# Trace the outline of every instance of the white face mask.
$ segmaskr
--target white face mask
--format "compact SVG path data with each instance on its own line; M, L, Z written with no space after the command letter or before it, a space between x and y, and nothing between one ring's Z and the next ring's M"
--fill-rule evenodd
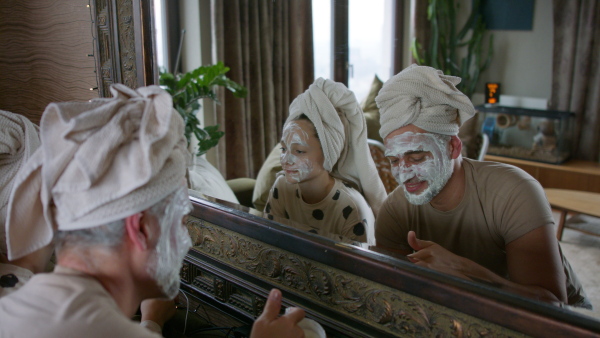
M161 229L161 235L153 256L148 267L149 273L153 276L167 298L172 299L176 296L179 290L180 280L179 274L184 258L192 244L187 228L183 226L181 222L183 217L191 211L192 207L186 189L182 187L168 197L168 204L163 213L159 218L159 222Z
M386 140L386 156L390 158L392 162L392 174L403 187L406 198L411 204L420 205L430 202L444 187L453 173L453 165L447 145L450 139L450 136L429 133L420 133L406 132ZM406 185L417 182L427 182L427 188L420 193L408 191Z
M280 161L283 168L286 172L286 178L289 183L297 183L301 182L308 177L314 168L313 164L308 158L304 157L302 158L295 155L294 150L295 146L308 147L308 140L309 136L307 132L302 129L298 123L291 121L284 126L282 138L282 143L284 144L285 150L280 156ZM294 171L289 174L287 171Z

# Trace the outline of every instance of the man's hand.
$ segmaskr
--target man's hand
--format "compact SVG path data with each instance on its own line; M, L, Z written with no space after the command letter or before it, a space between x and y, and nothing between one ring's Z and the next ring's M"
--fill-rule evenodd
M167 320L168 320L174 316L176 312L176 309L174 300L152 299L147 299L142 302L140 307L141 315L141 322L148 320L152 321L158 324L162 328Z
M303 310L299 308L291 308L288 313L280 317L279 314L281 307L282 296L280 291L276 289L272 289L267 300L263 313L259 316L252 327L251 338L270 337L304 337L304 332L297 324L304 318L305 314Z
M464 258L454 254L441 246L433 242L418 239L414 231L409 231L408 236L408 243L416 252L406 256L417 265L462 278L471 279L463 273L465 266L465 260Z
M511 281L501 277L484 267L466 258L456 255L437 244L433 242L418 239L413 231L408 232L408 243L416 252L406 256L417 265L429 268L444 273L494 286L528 297L554 304L560 304L560 299L546 288L532 283L526 280L528 283L521 282L522 284ZM539 273L528 273L535 268L530 265L529 270L523 269L520 274L513 273L516 280L524 279L529 275L531 279L541 274ZM525 254L520 257L520 262L529 259L530 254ZM519 240L515 240L512 245L518 244ZM536 233L539 230L535 230L530 233ZM538 261L542 262L545 260L541 259ZM564 281L564 274L562 278Z

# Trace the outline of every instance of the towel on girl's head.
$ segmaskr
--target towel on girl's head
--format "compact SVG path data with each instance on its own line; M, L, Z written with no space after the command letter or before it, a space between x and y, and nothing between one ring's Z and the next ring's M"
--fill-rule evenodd
M289 116L286 121L287 123L298 118L301 114L305 114L311 121L317 130L325 158L324 167L332 176L342 179L355 186L363 195L371 207L376 217L382 203L386 197L386 192L370 153L367 142L367 131L364 115L353 93L344 84L319 78L303 93L291 103Z
M134 90L119 84L110 87L114 98L80 102L51 103L44 112L40 125L41 146L25 165L16 177L8 209L7 236L9 260L17 259L49 244L55 230L74 230L94 227L116 221L149 208L175 190L184 182L186 164L190 159L184 132L184 124L180 115L173 109L171 96L158 86L145 87Z
M413 64L385 82L375 100L380 110L380 134L383 139L390 133L395 130L411 124L433 133L448 135L457 135L461 125L475 114L475 110L469 98L455 87L461 81L459 77L444 75L442 71L426 66L418 66Z
M4 226L6 220L7 210L10 194L13 185L13 181L19 170L38 148L40 144L39 133L39 128L24 116L6 111L0 110L0 253L6 253L5 231Z

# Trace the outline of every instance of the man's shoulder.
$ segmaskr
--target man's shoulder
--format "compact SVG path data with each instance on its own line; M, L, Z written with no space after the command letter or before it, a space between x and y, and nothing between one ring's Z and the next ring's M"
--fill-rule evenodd
M529 174L525 171L513 165L489 161L477 161L468 159L464 159L465 167L470 169L471 175L470 179L476 182L478 186L484 187L486 189L493 187L494 189L505 190L511 190L527 182L538 185L539 183Z
M99 283L83 275L62 275L54 273L36 275L18 291L0 299L0 326L4 335L11 336L50 336L54 337L65 336L105 337L109 336L146 337L159 337L148 330L138 325L122 314L114 301Z

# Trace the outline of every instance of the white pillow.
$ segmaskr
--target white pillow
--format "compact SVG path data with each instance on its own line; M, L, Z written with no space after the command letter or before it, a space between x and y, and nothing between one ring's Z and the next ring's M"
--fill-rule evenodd
M223 176L221 174L212 164L202 157L195 157L193 165L188 168L189 173L190 189L195 190L205 195L238 204L240 204L234 193L227 183Z

